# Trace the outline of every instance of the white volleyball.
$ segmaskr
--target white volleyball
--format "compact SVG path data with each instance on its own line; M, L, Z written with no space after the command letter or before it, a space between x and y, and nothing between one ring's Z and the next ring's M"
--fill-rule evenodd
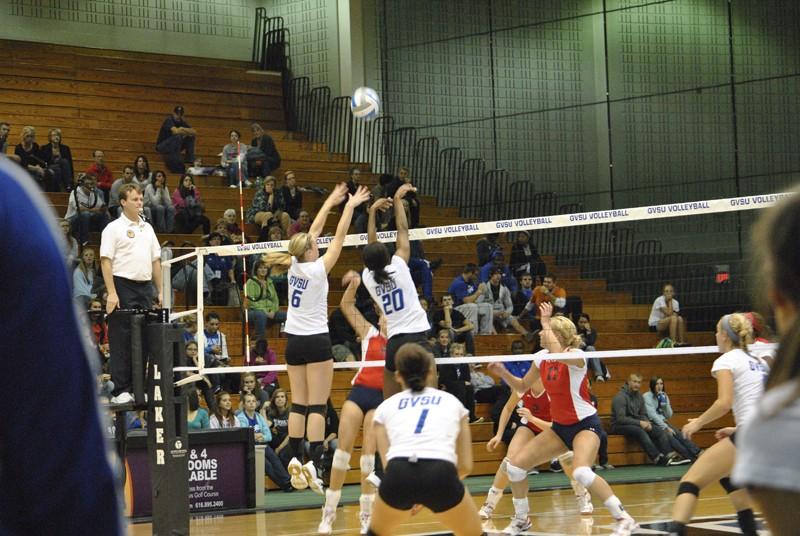
M368 87L360 87L355 90L351 100L351 112L356 118L368 121L374 119L378 114L380 110L380 99L376 91Z

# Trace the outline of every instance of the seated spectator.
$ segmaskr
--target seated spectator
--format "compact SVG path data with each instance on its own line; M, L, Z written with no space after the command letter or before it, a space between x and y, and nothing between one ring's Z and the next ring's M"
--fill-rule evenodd
M197 338L197 320L194 314L192 314L183 318L183 325L184 329L183 334L183 338L185 343L192 342L192 341L196 342Z
M297 187L296 179L294 171L288 170L284 174L284 186L282 186L280 192L284 203L285 211L289 216L292 221L297 220L302 209L302 193L301 189Z
M209 428L214 429L236 428L240 426L239 421L232 408L232 404L231 395L225 391L221 391L216 394L216 409L210 417L209 422Z
M0 122L0 155L3 155L19 163L19 157L13 154L11 155L8 154L8 140L10 132L10 124L6 122Z
M94 250L86 247L81 254L81 260L73 272L73 297L76 301L82 310L88 309L91 300L97 297L96 286L102 278L95 256Z
M433 308L430 301L426 297L422 296L418 296L419 301L420 305L425 312L428 322L431 327L426 333L426 339L428 335L429 335L434 333L434 329L438 329L440 327L433 321ZM453 336L451 332L451 337Z
M476 423L483 422L483 418L478 418L475 413L475 403L473 387L470 382L471 379L469 365L465 364L456 364L454 365L437 365L439 388L455 396L469 412L469 423ZM464 345L457 343L449 344L449 330L440 330L437 347L442 348L440 356L436 354L438 348L433 349L436 357L450 357L451 350L454 357L464 357Z
M69 221L63 218L59 220L59 224L62 234L67 245L67 251L66 262L69 269L74 268L78 261L78 255L80 250L80 246L77 240L71 234L72 229Z
M225 226L225 230L232 243L241 243L242 239L242 230L239 225L236 210L228 208L223 214L223 218Z
M516 279L512 274L510 268L504 263L505 259L502 250L494 253L492 260L481 268L479 277L479 281L484 282L488 282L492 270L499 270L501 274L502 283L512 293L516 291L518 285Z
M152 182L154 177L154 173L150 171L149 161L145 155L138 155L133 165L135 179L144 187ZM165 176L164 184L166 184L166 174Z
M278 296L274 284L269 277L270 271L269 265L262 260L256 265L254 275L249 278L245 286L245 291L248 301L248 315L254 326L254 340L260 340L265 338L266 328L271 324L280 324L286 321L286 312L280 310Z
M420 210L421 206L419 198L416 192L412 191L407 193L403 199L404 206L406 207L407 218L409 229L419 228L420 222ZM404 184L411 184L410 170L406 167L399 167L397 176L392 178L391 182L386 185L386 197L393 197L398 188Z
M48 173L47 167L41 153L39 145L35 142L36 134L35 128L31 126L24 126L20 136L20 143L16 145L14 153L18 159L20 164L30 175L44 191L57 191L52 180L52 175Z
M450 350L451 342L449 333L450 329L440 329L437 334L436 342L432 347L435 357L450 357Z
M489 234L476 242L476 249L478 262L478 266L484 266L492 260L497 252L502 252L502 248L498 241L499 234L495 233Z
M240 179L245 186L252 185L248 178L248 167L244 157L249 147L240 141L241 136L238 130L233 129L229 133L230 142L224 146L221 153L220 162L221 167L225 169L228 180L229 187L234 188L238 187Z
M277 150L273 140L263 129L258 123L252 123L251 128L253 138L246 154L246 157L249 169L249 176L267 177L275 170L279 168L281 163L281 158Z
M207 255L205 261L211 269L212 273L212 277L208 284L211 293L209 302L213 305L228 305L231 301L229 295L230 291L235 291L236 284L233 266L234 258L230 256L221 256L215 253ZM216 232L209 234L207 245L210 247L217 247L222 245L222 235ZM232 301L238 302L238 298Z
M277 358L274 350L268 347L268 339L260 339L256 341L253 351L253 361L256 366L261 365L273 365L277 364ZM263 391L264 390L270 398L273 393L279 386L277 370L267 372L258 372L256 375Z
M285 467L278 456L270 445L272 438L271 431L264 416L256 411L257 400L253 394L247 394L243 396L244 409L236 415L241 427L248 427L253 429L256 444L265 445L265 474L285 492L293 491L291 484L291 478Z
M193 162L192 166L186 169L186 174L194 176L209 176L217 174L220 170L218 168L211 166L204 166L202 159L196 158Z
M363 233L367 232L368 212L367 213L368 203L364 203L355 209L352 219L352 224L357 233ZM361 171L358 168L352 167L349 172L349 180L346 182L349 194L355 194L358 188L361 184L359 180ZM339 206L340 212L343 211L346 203L346 199Z
M686 328L684 319L679 315L680 307L679 303L675 298L674 287L668 283L663 288L663 293L654 301L648 321L649 326L651 331L657 332L660 338L669 337L673 342L675 346L686 346L690 345L686 341Z
M175 291L184 291L185 305L189 306L194 304L196 299L197 277L197 260L193 259L190 261L181 261L173 265L172 276L172 286ZM204 299L207 299L209 294L208 282L212 279L213 273L208 265L204 263L203 268L203 275L202 282ZM187 242L183 244L194 248L194 244Z
M328 327L331 340L333 357L336 362L355 361L361 357L361 350L360 341L356 333L341 308L337 308L329 315Z
M661 377L651 377L649 391L644 393L643 397L648 418L655 427L667 434L672 448L681 455L686 463L695 461L702 451L698 446L684 436L680 430L668 421L673 415L669 397L665 390L665 384Z
M104 314L103 304L101 300L96 298L89 301L88 314L92 339L92 344L98 352L98 357L101 368L107 371L108 360L110 355L108 341L108 329Z
M301 210L297 220L289 226L288 232L286 234L286 238L290 238L299 232L303 232L307 233L309 231L311 224L311 219L308 210Z
M502 271L496 267L491 270L489 279L484 291L478 299L478 303L487 303L493 306L493 319L494 329L498 331L504 330L511 326L519 333L526 336L529 332L524 328L512 314L513 310L513 306L509 289L502 282Z
M104 152L101 150L94 150L92 154L94 162L87 170L85 174L94 174L98 189L103 192L103 199L107 204L109 197L109 193L114 180L111 170L106 166L104 158Z
M261 387L254 372L244 372L240 378L241 386L240 399L243 399L245 394L253 394L257 400L256 411L263 413L266 411L269 400L269 396Z
M96 187L96 176L87 173L83 178L79 187L75 188L69 195L65 220L69 221L80 244L85 246L88 242L90 230L102 232L109 220L108 215L102 193Z
M475 352L473 334L474 326L461 312L454 307L454 301L453 296L449 293L444 293L441 299L441 309L434 314L430 320L431 328L436 330L447 329L450 331L450 336L455 342L464 343L468 353L474 355Z
M388 193L387 189L394 179L394 177L390 174L383 174L379 176L378 183L371 189L371 195L373 202L381 198L390 197ZM385 210L376 213L376 228L378 232L384 231L388 230L390 221L393 216L393 210Z
M633 373L622 387L620 391L612 400L611 433L622 435L639 443L655 465L672 465L678 461L678 455L672 450L667 434L653 425L647 416L644 400L640 392L641 376Z
M147 183L144 189L144 208L150 212L151 219L154 228L157 233L171 233L174 231L176 210L172 203L172 200L167 185L167 178L164 172L156 169L152 181Z
M543 303L547 302L552 304L554 313L562 313L566 304L567 293L564 289L556 285L556 276L552 274L547 274L543 279L542 284L534 289L531 299L525 307L525 311L535 310L536 318L538 324L539 312L539 306Z
M198 226L202 226L203 234L209 234L210 230L210 221L204 214L204 208L201 199L200 191L196 187L194 183L194 178L187 174L182 177L181 182L172 195L172 203L175 209L175 213L176 231L180 233L189 234L193 233Z
M592 468L596 470L608 470L616 468L608 462L608 434L602 427L599 434L600 438L600 446L598 452L598 464ZM591 380L588 384L590 400L593 406L599 411L598 402L597 398L592 391L592 383Z
M533 294L533 280L531 274L527 273L524 273L519 276L519 284L517 290L512 293L513 315L519 317L525 309L525 307L530 300Z
M134 175L134 171L132 166L125 166L123 172L123 177L116 179L113 183L109 193L109 199L108 204L110 213L112 218L118 218L121 212L121 209L119 197L119 193L122 186L129 184L139 184ZM145 216L150 219L149 209L145 207Z
M221 320L218 314L212 311L206 315L204 332L205 336L205 343L204 356L205 366L209 368L222 367L227 367L230 359L228 352L227 341L226 335L220 331ZM214 390L218 391L221 387L230 392L236 392L240 391L239 378L236 374L211 374L210 377Z
M247 211L245 215L245 220L249 223L253 223L260 227L259 241L266 241L268 228L273 225L280 225L284 232L288 232L290 223L289 215L285 212L285 208L282 196L280 191L276 191L276 182L274 177L268 176L265 180L262 188L254 196L251 207Z
M516 236L516 240L512 247L509 266L515 277L520 278L523 274L527 273L535 277L538 285L546 273L546 266L541 258L535 245L530 243L530 235L528 231L519 231Z
M210 428L209 417L208 411L205 409L200 407L198 394L196 389L190 389L188 396L188 410L187 414L188 430L198 430Z
M201 391L208 407L212 413L216 410L216 400L214 394L212 377L206 376L200 381L194 384L197 390ZM185 343L184 348L185 354L190 363L195 366L199 366L199 360L198 343L194 340ZM204 356L204 361L208 363L208 356ZM196 330L196 323L195 325L195 332Z
M54 191L63 191L70 192L73 188L73 178L74 168L71 151L69 147L61 143L62 139L61 129L53 128L48 132L49 143L41 147L41 157L44 161L46 170L51 176L51 185L57 189Z
M184 107L177 106L173 109L173 113L164 120L160 128L155 147L156 151L163 155L165 164L171 173L185 173L184 162L194 162L195 154L196 131L184 120Z
M582 340L580 348L587 352L592 352L596 351L595 343L598 335L596 330L590 326L590 316L585 313L581 313L577 326L577 334ZM610 372L608 370L604 361L598 358L588 358L587 361L590 369L595 381L603 382L611 378Z
M494 404L503 394L503 386L497 384L492 377L482 372L482 364L478 363L476 364L470 364L470 381L474 391L474 395L476 402Z
M453 297L456 310L462 313L473 326L477 326L477 331L473 330L473 334L489 335L493 332L492 305L487 303L478 303L478 299L487 289L484 283L477 284L477 267L472 263L468 263L463 270L461 275L457 276L448 288L448 293Z
M284 467L287 467L292 455L291 449L287 447L289 442L288 435L288 423L291 406L288 399L288 395L285 389L279 388L273 391L270 400L269 407L266 413L266 418L267 422L270 427L273 438L270 444L279 457Z

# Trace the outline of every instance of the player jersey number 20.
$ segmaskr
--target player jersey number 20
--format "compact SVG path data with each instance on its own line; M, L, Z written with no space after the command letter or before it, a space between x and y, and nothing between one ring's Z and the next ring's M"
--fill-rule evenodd
M386 293L381 296L384 313L388 315L394 312L398 312L404 308L404 301L402 289L397 288L388 293Z

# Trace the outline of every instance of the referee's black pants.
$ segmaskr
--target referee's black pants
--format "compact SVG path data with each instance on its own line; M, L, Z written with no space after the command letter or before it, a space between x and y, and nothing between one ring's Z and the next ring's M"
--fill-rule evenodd
M112 395L116 396L125 391L132 392L131 314L127 312L116 310L108 318L108 330L110 357L109 367L114 387ZM150 281L140 282L114 276L114 282L119 302L119 309L137 309L148 310L152 307L153 299L153 287ZM142 350L146 352L145 330L142 329Z

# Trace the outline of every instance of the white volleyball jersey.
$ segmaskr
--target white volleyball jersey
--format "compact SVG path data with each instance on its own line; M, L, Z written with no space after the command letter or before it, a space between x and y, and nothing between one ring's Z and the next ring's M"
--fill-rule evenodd
M287 277L288 287L288 307L285 328L286 333L297 335L311 335L323 333L328 333L327 298L329 286L327 273L322 257L313 262L299 262L293 256Z
M387 319L387 332L388 338L405 333L417 333L427 331L431 328L426 315L419 302L416 287L413 281L407 263L400 257L394 254L390 264L385 267L392 280L382 285L376 283L373 272L365 267L362 274L362 280L372 298L383 311Z
M447 461L456 464L456 441L460 432L461 420L469 414L459 400L449 393L428 387L416 394L407 389L385 400L376 410L372 420L385 426L389 441L387 459L416 457L420 459L434 459Z
M724 354L715 360L711 370L712 376L716 377L716 372L723 370L728 370L732 373L734 381L734 390L733 411L735 423L739 426L747 423L756 414L756 405L763 393L765 381L770 369L765 361L759 357L753 355L749 355L741 349L734 349Z
M764 359L775 359L778 349L770 347L773 345L769 341L760 339L748 345L748 352L751 354Z

